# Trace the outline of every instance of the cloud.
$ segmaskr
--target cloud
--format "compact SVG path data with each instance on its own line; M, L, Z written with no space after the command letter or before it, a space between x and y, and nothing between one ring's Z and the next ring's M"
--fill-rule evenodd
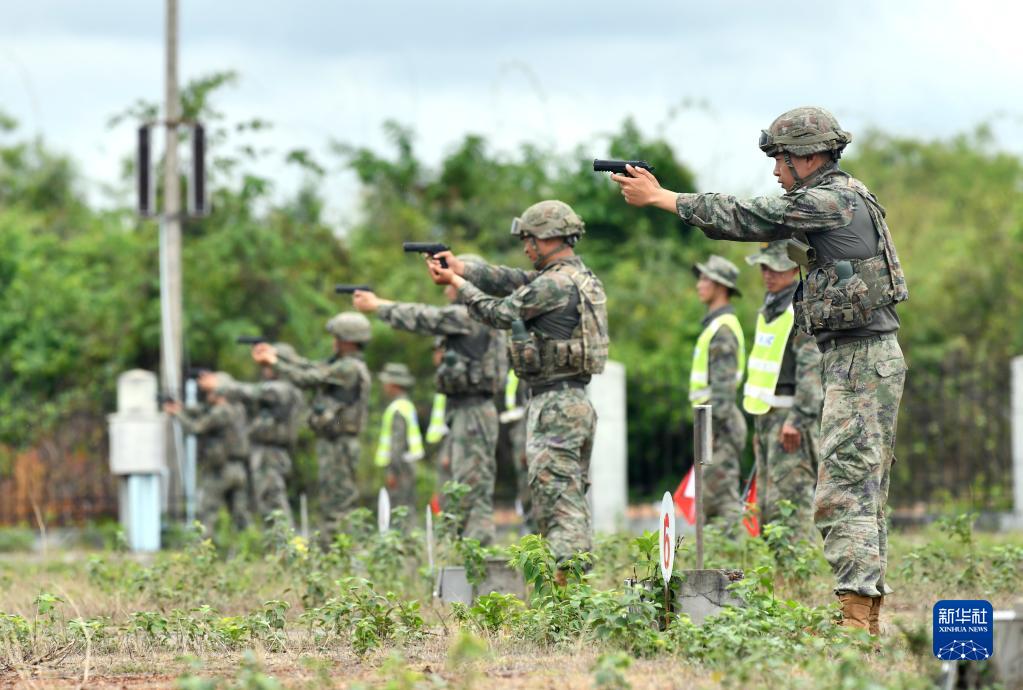
M276 124L265 140L281 150L301 146L322 154L329 138L378 147L384 146L380 124L389 117L414 126L420 153L434 163L469 131L486 136L497 150L511 151L527 140L567 151L580 142L594 142L632 115L647 133L662 133L696 171L701 188L743 192L774 191L769 165L755 145L757 135L780 111L806 103L832 108L845 128L858 133L871 126L914 136L948 136L1005 112L997 130L1004 147L1023 151L1023 97L1014 86L1023 67L1014 32L1023 10L984 1L963 5L919 1L841 3L799 11L752 2L701 3L497 1L485 4L446 0L430 3L181 1L181 80L223 69L238 69L242 83L220 96L219 104L232 119L267 118ZM140 97L162 99L162 4L117 0L84 4L38 0L20 5L0 27L0 90L5 108L79 159L92 180L113 180L119 159L132 149L131 127L106 131L105 118ZM351 215L355 198L350 178L330 181L327 190L335 214ZM293 189L298 177L288 174L278 180L279 190ZM279 175L277 163L267 163L266 174ZM710 103L709 108L679 107L682 103Z

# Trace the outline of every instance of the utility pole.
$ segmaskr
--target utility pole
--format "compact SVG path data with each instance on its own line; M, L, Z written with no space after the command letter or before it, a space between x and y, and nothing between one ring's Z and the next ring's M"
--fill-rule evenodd
M180 117L177 68L178 12L177 0L166 0L165 129L164 192L160 228L161 348L161 382L164 390L173 392L175 396L181 396L182 358L183 341L182 330L181 203L178 152L178 129ZM168 442L167 455L169 467L177 467L176 479L185 483L184 440L180 425L173 421L172 432L166 435ZM179 488L171 494L175 499L183 487L172 479L170 485Z

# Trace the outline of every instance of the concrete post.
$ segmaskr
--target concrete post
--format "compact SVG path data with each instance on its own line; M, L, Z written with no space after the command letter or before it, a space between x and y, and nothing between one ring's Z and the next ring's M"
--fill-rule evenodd
M1011 362L1011 382L1012 387L1011 408L1012 451L1013 467L1013 505L1014 521L1017 526L1023 526L1023 356L1017 356Z
M593 377L587 389L587 394L596 411L597 421L590 467L591 488L589 494L593 531L607 533L624 529L627 504L627 436L626 403L626 374L624 365L618 362L608 361L603 373Z

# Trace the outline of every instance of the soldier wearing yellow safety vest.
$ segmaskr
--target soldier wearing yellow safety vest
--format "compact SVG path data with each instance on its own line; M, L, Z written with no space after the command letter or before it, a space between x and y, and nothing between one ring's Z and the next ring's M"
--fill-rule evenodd
M434 399L427 436L428 443L441 443L437 454L438 476L441 484L450 479L469 487L469 492L457 508L462 517L462 536L475 539L487 546L494 540L493 513L493 497L496 475L496 451L499 429L495 397L500 387L499 354L507 346L504 334L473 319L453 288L448 287L445 293L451 303L444 306L397 302L382 299L370 291L357 290L353 296L353 305L362 312L375 312L380 319L396 329L437 337L435 352L437 394ZM463 260L483 262L478 256L462 255ZM454 512L455 507L445 506L446 510Z
M708 519L719 518L728 530L737 529L741 516L739 489L739 461L746 442L747 427L745 419L736 402L737 390L742 381L745 358L743 332L730 298L741 294L736 285L740 271L732 262L713 254L706 262L696 264L692 269L698 279L697 288L698 297L708 310L702 322L703 328L695 346L690 379L689 399L693 405L711 404L713 421L713 462L704 468L703 501L705 515Z
M415 380L405 364L387 363L378 376L382 384L384 395L390 401L383 414L379 439L375 456L375 465L387 469L387 486L392 506L404 505L409 508L410 516L414 516L416 492L414 464L424 457L423 441L415 408L408 396L408 391L414 384Z
M745 259L750 266L759 266L766 290L765 302L758 313L755 341L747 365L748 375L744 390L743 407L755 420L754 448L757 464L759 510L763 523L782 524L789 528L788 540L814 539L812 507L816 482L821 409L823 398L820 369L821 356L813 337L794 328L793 296L797 287L797 264L787 257L785 240L761 244L761 250ZM796 512L786 516L778 509L781 500L792 502Z

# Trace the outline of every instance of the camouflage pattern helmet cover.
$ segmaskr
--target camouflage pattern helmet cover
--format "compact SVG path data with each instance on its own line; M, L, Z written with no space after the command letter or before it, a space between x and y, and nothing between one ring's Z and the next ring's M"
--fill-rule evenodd
M736 287L739 276L739 269L730 261L718 255L711 255L706 262L695 264L692 268L694 274L697 278L705 276L712 281L728 288L735 296L741 296L741 291Z
M746 257L747 264L751 266L763 265L774 271L783 272L797 268L797 264L789 258L787 251L788 239L761 243L759 251Z
M557 200L546 200L534 204L526 209L521 216L513 220L511 234L519 237L526 235L541 239L574 236L580 236L585 233L584 223L568 204Z
M358 343L367 343L371 338L371 326L369 321L361 312L350 311L340 313L329 320L326 325L326 330L339 339L343 341Z
M838 159L844 149L852 140L852 134L842 129L834 116L825 109L817 107L798 107L784 113L774 120L768 130L762 130L758 147L769 157L785 152L799 156L807 156L817 152L827 151L832 153L834 158Z

